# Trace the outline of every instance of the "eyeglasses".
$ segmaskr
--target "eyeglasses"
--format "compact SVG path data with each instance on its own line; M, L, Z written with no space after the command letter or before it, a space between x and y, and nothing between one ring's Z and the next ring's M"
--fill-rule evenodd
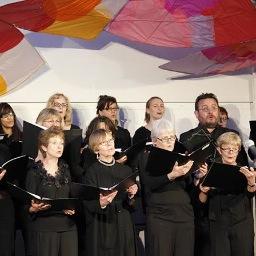
M11 111L10 113L4 114L1 116L1 118L6 119L10 118L9 117L13 118L14 116L14 115Z
M101 142L100 145L104 146L108 146L109 145L114 144L114 139L113 138L111 139L110 140Z
M221 147L221 151L222 150L225 152L231 152L232 151L236 153L241 149L237 148L225 148Z
M198 109L199 110L200 110L206 113L218 111L219 110L218 106L214 106L210 108L206 106Z
M58 124L59 126L60 122L59 120L52 120L48 119L50 120L44 120L43 123L45 122L51 124Z
M114 111L118 111L120 109L117 107L114 107L110 108L105 108L104 110L111 112Z
M169 137L157 138L159 140L164 143L168 143L174 141L175 141L176 137L175 139L175 136L173 136Z
M52 104L56 107L60 107L58 108L62 107L63 108L67 108L68 104L66 103L61 103L55 102Z

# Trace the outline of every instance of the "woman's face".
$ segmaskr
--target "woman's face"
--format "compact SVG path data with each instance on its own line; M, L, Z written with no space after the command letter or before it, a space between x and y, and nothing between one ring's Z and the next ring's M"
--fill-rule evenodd
M57 136L53 136L55 137L51 137L48 142L48 146L47 147L43 146L42 147L44 151L45 151L47 156L53 158L60 158L62 156L64 148L64 141L61 137Z
M43 119L42 126L43 126L47 128L49 128L53 126L55 126L60 127L61 125L61 123L59 117L54 116L50 116L50 117L45 119L44 121Z
M152 121L157 120L162 118L164 114L165 110L164 104L162 100L155 98L157 99L153 99L150 103L149 108L146 109L146 112L149 114L151 122Z
M60 114L63 119L66 115L66 113L68 106L68 105L64 97L61 97L54 99L52 108L56 110L60 113Z
M224 143L226 144L222 144L219 148L218 146L218 151L220 154L222 158L223 163L226 164L234 165L236 164L236 160L240 149L238 146L231 143Z
M99 115L102 116L108 117L114 124L117 119L118 107L116 103L113 103L108 106L110 107L107 107L107 104L104 109L99 111Z
M114 140L111 134L112 133L107 133L105 139L99 144L98 148L98 152L100 156L104 158L112 156L115 154L115 147Z
M9 112L9 113L2 115L1 120L1 124L3 128L12 128L14 125L14 116L13 112Z
M158 138L156 138L155 145L157 147L165 150L172 151L173 151L175 143L175 140L176 138L174 133L170 131L165 131L160 134Z

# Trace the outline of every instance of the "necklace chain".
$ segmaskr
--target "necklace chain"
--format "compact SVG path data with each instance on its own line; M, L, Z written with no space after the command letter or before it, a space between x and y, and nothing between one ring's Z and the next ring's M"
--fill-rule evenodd
M105 162L98 158L98 161L102 164L106 166L113 166L115 164L115 160L114 157L111 163L109 163Z

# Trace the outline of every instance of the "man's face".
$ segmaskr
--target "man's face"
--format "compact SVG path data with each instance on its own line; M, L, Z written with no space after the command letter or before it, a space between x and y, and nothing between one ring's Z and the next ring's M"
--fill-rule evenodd
M219 118L219 108L217 103L214 99L210 98L206 98L208 99L203 99L198 102L198 110L195 111L195 114L200 124L205 126L207 128L215 128L218 122Z

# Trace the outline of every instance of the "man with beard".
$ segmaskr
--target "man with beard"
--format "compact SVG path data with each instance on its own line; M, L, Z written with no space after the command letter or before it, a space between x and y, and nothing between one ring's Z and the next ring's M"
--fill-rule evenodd
M208 155L211 160L217 161L220 157L215 146L215 142L221 134L232 131L236 133L236 131L226 128L222 127L218 125L219 115L219 105L217 97L212 93L203 93L196 98L195 105L195 115L199 122L197 127L186 132L180 135L180 140L184 145L189 153L209 142L210 142L210 146L208 147L209 153ZM208 256L210 252L209 231L208 209L207 205L202 206L199 204L195 203L194 207L195 215L195 256ZM238 165L243 166L248 166L248 161L246 153L243 147L239 153L237 160ZM200 173L195 173L195 184L200 184L200 178L206 174ZM195 191L195 197L196 199L198 194Z

